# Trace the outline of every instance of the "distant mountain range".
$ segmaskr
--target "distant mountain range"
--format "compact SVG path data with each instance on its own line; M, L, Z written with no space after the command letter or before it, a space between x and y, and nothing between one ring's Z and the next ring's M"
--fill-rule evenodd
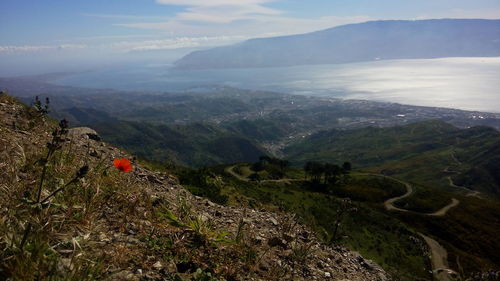
M485 57L500 56L500 20L466 19L434 19L436 20L396 21L374 21L357 24L349 24L311 33L280 37L253 39L237 44L193 52L183 57L175 63L178 68L189 69L265 67L289 66L296 65L348 63L366 61L394 59L420 59L450 57Z

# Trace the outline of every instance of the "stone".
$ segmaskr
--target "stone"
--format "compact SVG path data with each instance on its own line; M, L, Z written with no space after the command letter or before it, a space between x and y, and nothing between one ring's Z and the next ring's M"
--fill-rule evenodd
M95 149L91 149L93 150L89 153L90 156L98 158L99 155Z
M101 141L101 137L96 133L87 133L87 135L89 139L97 141Z
M134 244L136 245L141 243L139 239L138 241L138 239L133 237L129 237L128 239L128 243L130 244Z
M157 261L154 265L153 263L153 267L157 269L159 269L163 267L162 263L159 261Z
M134 274L131 271L127 270L123 270L123 271L118 272L114 274L109 277L109 280L136 280L136 278L134 278Z
M216 205L216 204L208 200L205 201L205 206L215 207Z

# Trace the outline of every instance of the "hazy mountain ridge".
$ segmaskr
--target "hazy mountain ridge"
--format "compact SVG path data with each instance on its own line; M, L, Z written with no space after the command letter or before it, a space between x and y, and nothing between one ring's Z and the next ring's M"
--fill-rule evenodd
M180 59L175 63L178 68L193 69L220 68L270 67L315 64L330 64L392 59L419 59L449 57L483 57L500 56L500 20L464 19L434 19L436 20L396 21L374 21L363 23L346 25L315 32L304 34L269 38L253 39L237 44L193 52Z

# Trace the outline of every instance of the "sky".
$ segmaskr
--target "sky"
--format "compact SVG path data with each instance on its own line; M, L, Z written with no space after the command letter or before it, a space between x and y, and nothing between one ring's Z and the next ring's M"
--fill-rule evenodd
M251 38L276 36L309 32L345 24L362 22L371 20L449 18L473 18L500 19L500 0L312 0L84 0L0 0L0 58L14 73L23 72L21 68L29 68L36 72L41 65L56 64L67 69L69 64L89 67L98 63L150 59L161 55L167 63L193 50L235 43Z

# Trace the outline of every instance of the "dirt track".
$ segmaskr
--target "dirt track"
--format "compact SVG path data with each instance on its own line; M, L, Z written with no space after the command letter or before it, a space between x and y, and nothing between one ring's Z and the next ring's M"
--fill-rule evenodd
M429 247L433 274L436 279L440 281L450 281L454 280L452 276L456 274L453 270L449 269L446 249L435 240L421 233L419 233ZM373 174L366 174L369 175L387 178L398 182L406 186L406 193L400 196L394 197L387 200L384 203L386 210L390 211L411 212L416 213L418 212L411 211L394 206L395 202L411 195L413 192L412 186L408 183L392 177ZM452 197L452 201L447 205L433 213L418 213L423 215L436 217L443 216L451 209L459 205L460 201ZM233 171L236 165L235 165L225 168L225 171L241 181L250 181ZM289 182L289 179L283 179L281 180L265 180L260 182Z
M431 213L420 213L396 207L394 204L396 201L400 200L409 196L413 193L413 188L409 183L387 176L384 177L398 182L404 184L406 188L406 193L400 196L391 198L385 201L384 204L386 210L395 211L406 212L410 212L432 216L444 216L449 210L458 205L461 202L453 197L452 200L449 204L443 207L435 212Z
M449 269L446 249L435 240L421 233L419 233L429 247L433 274L436 279L440 281L450 281L454 280L452 276L456 274L453 270ZM407 190L406 193L400 196L388 199L384 203L385 208L390 211L412 212L417 213L409 210L399 208L393 205L395 202L409 196L413 193L413 189L410 184L391 177L386 177L404 184ZM424 215L437 217L446 215L449 210L457 206L461 202L453 197L452 201L447 205L433 213L418 213Z
M445 248L440 245L437 241L421 233L419 234L424 240L427 244L430 250L431 254L431 262L433 270L433 273L436 279L442 281L450 281L454 280L452 276L456 273L449 268L447 257L447 252Z
M239 180L248 182L251 181L247 178L243 177L234 171L234 169L236 166L237 165L233 165L226 168L225 171L233 176ZM298 179L291 179L283 178L285 179L281 179L273 180L275 179L269 180L261 180L257 182L263 183L268 182L283 183L290 184L290 182L295 181L302 181Z

